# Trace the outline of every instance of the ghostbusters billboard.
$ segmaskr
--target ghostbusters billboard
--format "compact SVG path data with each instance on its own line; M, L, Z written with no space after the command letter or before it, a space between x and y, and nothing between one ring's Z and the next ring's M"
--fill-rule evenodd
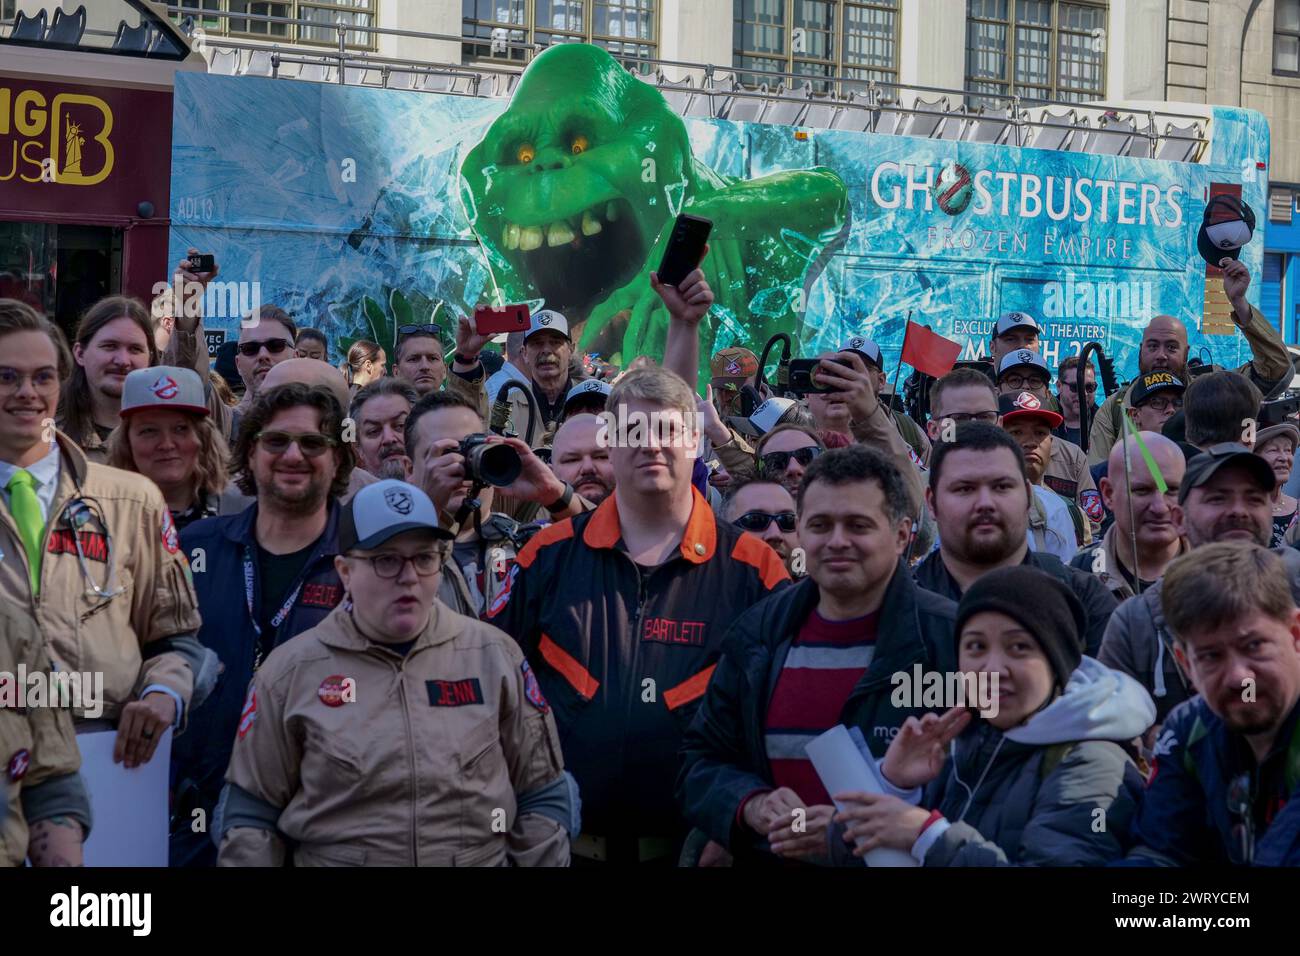
M218 255L222 279L259 283L260 296L327 334L335 361L357 337L391 344L396 326L433 320L449 331L478 304L525 302L565 313L582 350L621 365L641 354L661 356L668 316L648 283L677 213L690 212L715 222L703 270L717 297L705 335L705 354L736 343L759 349L776 332L790 332L805 356L861 334L879 342L887 368L897 363L908 318L963 344L963 359L986 353L991 325L1002 311L1025 310L1043 321L1043 355L1052 366L1094 338L1131 374L1142 327L1153 314L1170 313L1186 321L1193 355L1203 347L1218 363L1236 364L1247 359L1241 338L1201 320L1214 279L1196 252L1196 232L1211 192L1231 191L1264 210L1268 126L1253 111L1213 108L1209 163L1194 164L679 116L655 88L630 75L598 47L566 43L536 57L508 100L244 77L178 74L174 101L171 262L192 246ZM1255 278L1249 298L1258 301L1262 240L1241 253ZM232 332L239 320L228 316L207 323Z

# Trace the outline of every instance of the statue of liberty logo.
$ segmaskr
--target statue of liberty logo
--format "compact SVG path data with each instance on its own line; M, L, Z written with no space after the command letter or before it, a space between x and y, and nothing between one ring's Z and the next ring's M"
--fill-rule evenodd
M82 149L85 139L80 135L81 127L68 118L66 122L65 149L64 148L65 160L64 172L81 176Z

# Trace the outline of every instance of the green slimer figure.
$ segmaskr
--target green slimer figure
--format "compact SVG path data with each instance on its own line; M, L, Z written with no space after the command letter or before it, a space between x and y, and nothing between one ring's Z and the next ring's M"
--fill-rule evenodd
M807 288L821 271L823 252L847 227L847 189L838 175L824 168L781 172L751 180L730 180L694 159L684 124L657 89L633 77L604 49L588 44L563 44L544 51L526 70L507 110L496 119L462 164L462 202L487 257L502 303L544 299L546 307L565 313L582 351L596 351L622 365L639 355L662 356L669 315L647 279L660 260L677 213L686 211L714 222L703 270L716 298L701 345L702 376L712 351L737 341L757 349L776 331L798 332Z

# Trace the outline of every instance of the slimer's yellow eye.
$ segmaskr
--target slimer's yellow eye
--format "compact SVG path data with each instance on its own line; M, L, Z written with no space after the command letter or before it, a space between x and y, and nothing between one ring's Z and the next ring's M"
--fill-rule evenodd
M517 158L519 162L524 164L531 163L535 156L535 151L534 147L528 144L524 144L519 147L517 153Z
M589 147L589 141L584 135L578 135L574 137L571 146L571 150L572 154L577 155L586 151Z

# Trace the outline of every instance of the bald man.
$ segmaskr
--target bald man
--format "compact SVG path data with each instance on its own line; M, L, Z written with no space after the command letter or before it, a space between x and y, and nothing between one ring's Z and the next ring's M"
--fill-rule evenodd
M1072 566L1096 574L1120 602L1136 594L1139 580L1143 590L1161 577L1169 563L1189 548L1181 533L1182 513L1178 503L1178 492L1186 467L1184 456L1176 443L1155 432L1140 432L1141 436L1166 484L1166 491L1161 493L1140 449L1131 437L1114 446L1108 460L1108 475L1101 479L1100 488L1103 501L1115 520L1101 540L1083 549L1071 562ZM1124 455L1127 444L1132 473L1126 481ZM1136 536L1136 564L1134 545Z
M1283 380L1289 381L1293 374L1290 355L1279 333L1259 311L1245 300L1250 281L1249 269L1237 260L1226 259L1221 263L1224 267L1224 291L1233 309L1232 318L1251 348L1252 360L1236 370L1251 380L1266 397ZM1186 326L1174 316L1160 315L1152 319L1144 331L1139 353L1139 372L1145 374L1158 370L1169 371L1187 385L1188 336ZM1089 466L1104 462L1121 431L1126 386L1107 398L1098 412L1090 430L1088 457Z
M259 387L259 393L265 393L277 386L292 382L323 388L330 392L340 404L343 415L347 415L349 407L349 388L342 372L329 364L315 359L294 357L276 364L267 371ZM255 501L255 497L244 495L233 482L220 497L220 514L231 514L242 510ZM346 504L359 489L379 480L373 475L358 466L353 468L346 493L340 498L340 504ZM344 419L344 438L351 436L353 442L349 446L351 453L356 456L355 434L356 428Z
M614 491L615 477L610 460L608 444L599 441L603 425L600 419L590 413L568 417L554 434L551 456L551 469L560 479L569 483L577 494L597 506Z

